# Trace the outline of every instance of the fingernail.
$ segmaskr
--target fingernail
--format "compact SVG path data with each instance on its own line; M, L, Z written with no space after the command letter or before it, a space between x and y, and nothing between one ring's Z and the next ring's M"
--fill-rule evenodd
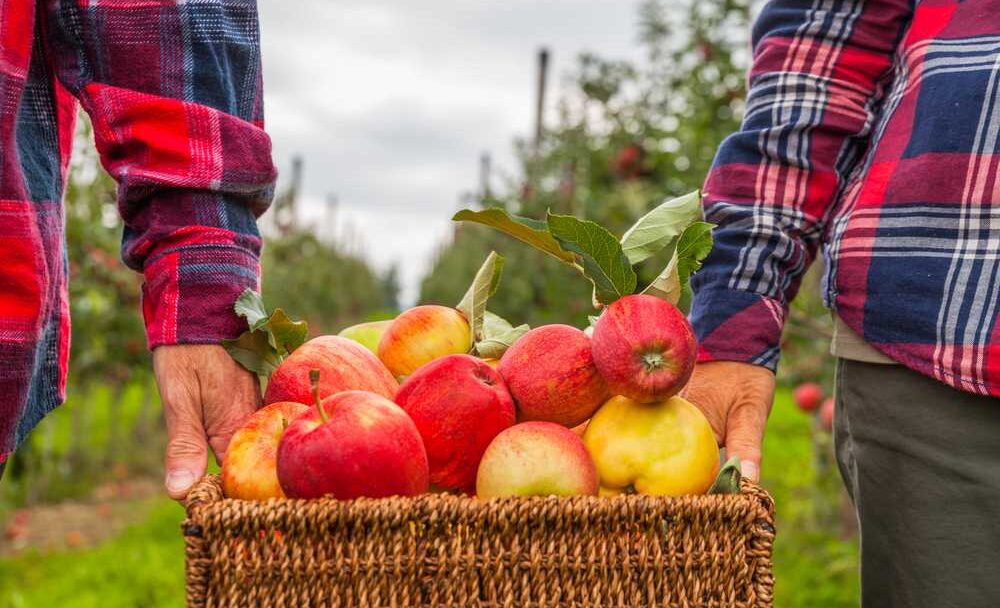
M189 470L183 469L169 471L166 477L165 484L168 491L172 493L178 493L187 490L194 482L194 476Z
M743 460L740 462L741 474L743 477L754 481L758 480L759 471L758 467L754 462L747 460Z

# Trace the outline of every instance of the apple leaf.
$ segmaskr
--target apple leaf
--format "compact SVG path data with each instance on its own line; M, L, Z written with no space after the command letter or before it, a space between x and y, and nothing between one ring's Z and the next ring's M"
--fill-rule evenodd
M261 294L249 288L243 291L234 303L234 310L237 315L245 317L251 330L259 329L268 320L269 316L266 310Z
M222 344L232 358L249 371L265 378L269 377L282 361L282 357L277 350L269 343L268 336L264 331L246 331L237 338L232 340L223 340Z
M306 321L294 321L280 308L276 308L264 324L267 331L269 343L279 351L283 351L289 354L304 343L308 335L308 327Z
M712 249L712 224L698 221L688 225L676 240L666 247L670 252L669 262L661 273L641 292L658 297L677 305L687 287L691 274L700 268L702 262Z
M476 354L480 357L487 359L499 359L514 342L530 330L530 326L525 324L515 327L501 317L487 310L484 315L483 332L484 338L475 345Z
M469 323L472 332L473 344L479 342L483 337L484 316L488 299L495 293L498 287L505 259L492 250L477 272L472 283L456 308L464 314Z
M292 320L280 307L268 315L260 294L247 288L237 299L233 306L236 314L245 318L248 323L248 330L233 340L223 340L222 344L232 358L245 368L266 380L286 356L304 343L308 335L308 328L306 322Z
M741 475L739 458L734 456L728 460L721 468L715 480L709 489L707 494L718 494L722 495L731 494L738 494L741 490Z
M684 230L679 239L676 249L678 274L682 285L686 286L691 274L701 268L702 261L708 256L712 249L713 245L712 230L715 225L705 222L698 221L693 223Z
M636 287L637 277L617 238L604 228L596 223L571 216L549 213L547 218L549 231L562 248L579 256L583 273L594 285L594 298L596 303L609 304L622 297L633 293Z
M634 265L642 262L657 254L681 235L686 228L694 222L700 221L703 217L700 191L695 191L685 195L663 202L643 216L623 235L621 242L623 251L630 263Z
M575 265L575 257L570 253L564 250L549 231L547 225L541 221L509 214L505 210L498 208L490 208L476 211L469 209L461 210L452 217L453 221L460 221L478 223L493 228L529 245L568 264Z

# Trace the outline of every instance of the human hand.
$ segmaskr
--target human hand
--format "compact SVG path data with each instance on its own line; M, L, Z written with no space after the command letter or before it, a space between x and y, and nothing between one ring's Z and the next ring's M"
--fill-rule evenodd
M705 415L715 432L719 444L726 448L728 458L739 456L742 475L754 481L758 481L761 458L761 445L767 420L773 401L775 386L775 374L763 367L739 362L718 361L697 364L691 378L682 395L698 407Z
M165 462L166 473L165 484L168 494L176 500L184 500L191 486L205 474L209 447L220 463L232 434L240 427L246 418L258 408L260 399L259 388L256 378L232 359L220 345L171 345L156 347L153 352L153 367L161 398L168 434Z

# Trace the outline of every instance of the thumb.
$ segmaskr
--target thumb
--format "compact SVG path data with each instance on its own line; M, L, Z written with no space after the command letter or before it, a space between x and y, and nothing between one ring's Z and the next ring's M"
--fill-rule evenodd
M767 408L753 405L749 404L734 407L729 413L725 438L725 445L727 457L739 457L742 476L754 481L758 481L761 461L761 447L767 416Z
M167 421L168 441L166 449L165 462L166 475L165 482L167 492L174 500L181 500L185 498L191 486L205 474L208 448L202 422L196 408L189 405L165 404L165 416Z

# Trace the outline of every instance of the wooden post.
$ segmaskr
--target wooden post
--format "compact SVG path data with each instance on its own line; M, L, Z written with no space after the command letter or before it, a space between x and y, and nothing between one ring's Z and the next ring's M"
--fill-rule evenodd
M536 109L534 148L536 159L539 157L540 153L541 140L544 132L544 106L547 81L547 76L549 61L549 50L544 47L539 50L537 59L538 63Z

